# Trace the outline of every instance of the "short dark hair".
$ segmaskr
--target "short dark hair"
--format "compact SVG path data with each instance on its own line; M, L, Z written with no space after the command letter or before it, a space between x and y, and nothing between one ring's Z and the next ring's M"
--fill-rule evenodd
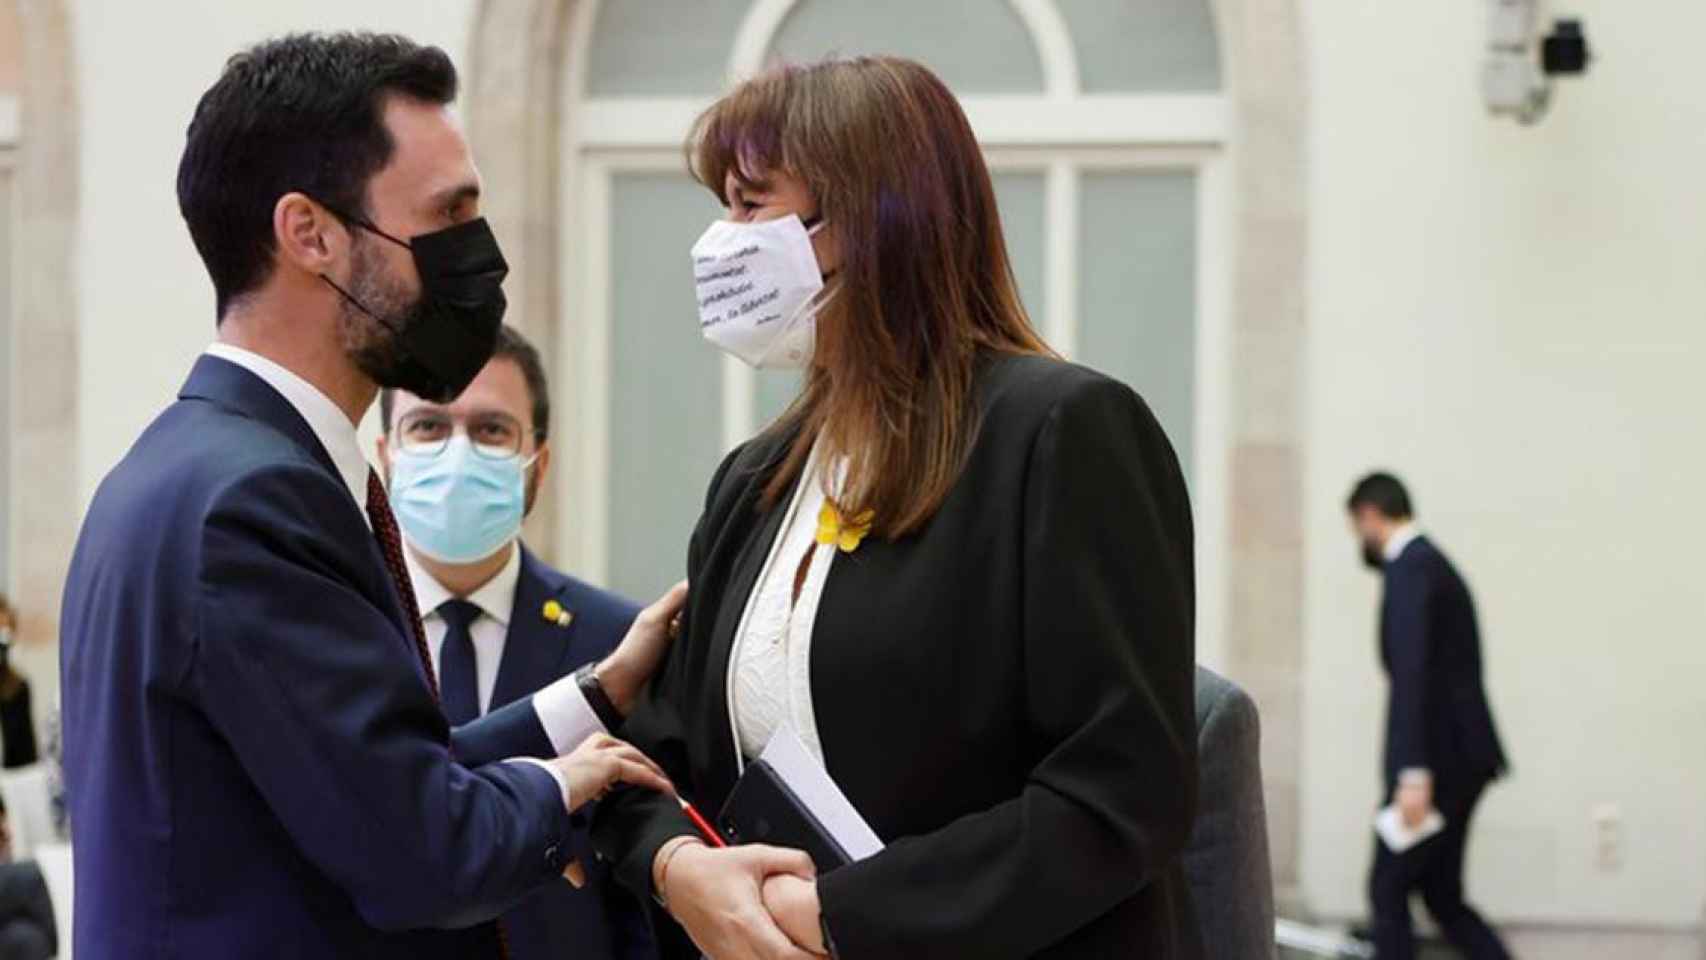
M1394 475L1384 472L1374 472L1357 482L1348 499L1346 508L1352 511L1365 506L1373 508L1383 516L1393 520L1405 520L1414 516L1411 499L1403 483Z
M294 191L306 193L336 211L367 216L367 184L389 161L395 145L382 120L385 98L396 93L439 105L454 101L458 84L456 69L445 51L394 34L346 33L302 33L264 42L230 57L219 79L202 96L189 126L177 177L179 207L214 286L219 319L234 301L263 284L271 273L274 251L273 212L279 197Z
M515 363L522 373L529 395L534 439L536 443L543 443L549 436L550 404L548 378L538 349L516 329L508 324L502 324L491 360L506 359ZM395 389L387 388L380 393L380 409L382 432L388 435L391 431L395 404Z

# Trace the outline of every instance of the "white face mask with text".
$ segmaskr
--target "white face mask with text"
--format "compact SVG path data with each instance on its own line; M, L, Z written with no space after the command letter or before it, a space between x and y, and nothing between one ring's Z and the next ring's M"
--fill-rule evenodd
M816 316L823 303L824 282L810 238L823 224L820 219L809 229L797 215L759 222L716 221L711 225L691 248L702 335L716 347L758 369L801 369L809 364L815 346Z

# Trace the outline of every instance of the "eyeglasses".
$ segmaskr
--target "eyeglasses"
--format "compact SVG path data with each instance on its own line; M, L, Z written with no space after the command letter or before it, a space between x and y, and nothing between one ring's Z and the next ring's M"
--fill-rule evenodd
M505 460L520 456L525 432L517 419L501 413L481 413L467 417L463 427L475 454L490 460ZM415 456L436 457L445 451L456 432L456 419L434 410L406 414L396 425L396 443L400 451Z

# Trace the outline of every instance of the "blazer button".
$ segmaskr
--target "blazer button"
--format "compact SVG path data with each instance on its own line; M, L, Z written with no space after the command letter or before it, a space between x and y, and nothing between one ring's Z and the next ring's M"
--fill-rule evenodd
M545 852L545 857L547 865L554 870L561 870L565 865L562 860L561 853L558 845L552 843Z

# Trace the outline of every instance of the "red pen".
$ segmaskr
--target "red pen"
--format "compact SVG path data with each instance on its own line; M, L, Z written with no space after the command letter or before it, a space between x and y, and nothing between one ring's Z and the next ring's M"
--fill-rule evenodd
M683 812L687 815L708 842L713 847L722 848L728 846L715 828L685 799L677 795L677 799Z

